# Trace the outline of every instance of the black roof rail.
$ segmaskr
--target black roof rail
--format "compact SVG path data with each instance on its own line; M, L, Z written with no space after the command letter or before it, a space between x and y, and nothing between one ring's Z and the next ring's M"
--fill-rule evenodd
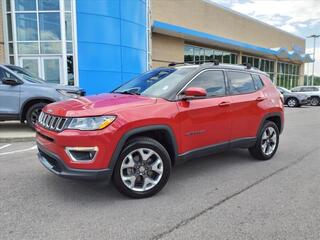
M172 62L167 65L170 67L180 65L191 65L193 64L182 62Z
M246 62L246 63L241 64L244 66L246 66L247 69L251 69L252 67L251 63Z
M209 61L203 63L203 64L207 64L212 63L215 65L219 65L219 60L218 59L214 59Z

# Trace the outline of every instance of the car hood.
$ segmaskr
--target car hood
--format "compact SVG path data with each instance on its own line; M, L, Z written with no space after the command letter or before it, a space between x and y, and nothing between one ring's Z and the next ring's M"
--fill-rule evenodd
M115 114L119 109L137 107L145 105L156 104L156 98L145 97L136 95L115 94L111 93L109 94L102 94L91 96L86 97L82 97L65 101L53 103L48 105L44 108L44 112L46 112L53 115L71 117L77 117L96 116L108 114Z
M45 83L30 83L28 84L36 85L38 87L48 88L64 90L70 92L78 92L79 90L84 91L84 90L80 88L75 86L71 86L59 84L49 83L43 82Z

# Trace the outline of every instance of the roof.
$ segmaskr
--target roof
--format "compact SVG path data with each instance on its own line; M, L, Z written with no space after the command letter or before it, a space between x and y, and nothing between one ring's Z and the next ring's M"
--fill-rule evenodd
M155 32L171 36L178 37L206 44L213 44L219 46L223 48L229 48L250 53L279 58L288 59L292 61L301 62L313 62L313 60L309 54L301 54L295 51L288 51L285 47L273 48L267 48L246 43L231 39L226 38L211 34L175 25L158 21L154 21L152 29L154 33Z
M268 74L264 72L257 68L253 67L248 68L247 66L239 64L219 64L217 65L213 63L207 62L209 63L205 63L198 65L193 65L187 64L174 66L172 67L179 68L189 68L193 67L195 68L199 68L208 69L206 68L215 69L234 70L238 70L251 72L252 73L268 75Z

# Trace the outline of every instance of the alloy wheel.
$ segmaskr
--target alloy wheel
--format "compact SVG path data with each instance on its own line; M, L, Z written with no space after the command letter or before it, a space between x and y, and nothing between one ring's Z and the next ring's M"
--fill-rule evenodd
M274 151L276 147L277 143L277 134L274 128L272 127L267 127L264 132L262 136L261 143L261 148L263 153L268 156L271 155Z
M163 174L163 162L160 156L153 150L149 148L139 148L129 153L124 159L121 165L120 172L121 179L124 184L130 189L134 191L141 192L149 190L156 186L159 182Z
M297 103L295 99L291 98L293 99L289 99L287 104L288 104L289 107L295 107Z
M37 122L39 117L42 110L41 108L37 108L33 110L31 114L31 121L32 125L35 125Z

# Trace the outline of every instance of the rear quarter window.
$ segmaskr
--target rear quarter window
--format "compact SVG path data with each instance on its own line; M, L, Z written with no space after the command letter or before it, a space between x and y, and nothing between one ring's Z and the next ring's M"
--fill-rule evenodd
M264 86L264 84L260 76L255 74L252 75L252 76L254 83L256 89L259 90L263 88Z
M230 89L231 93L235 95L240 94L250 93L256 91L255 85L254 84L253 79L250 73L240 72L232 71L228 71L227 74L230 84Z

